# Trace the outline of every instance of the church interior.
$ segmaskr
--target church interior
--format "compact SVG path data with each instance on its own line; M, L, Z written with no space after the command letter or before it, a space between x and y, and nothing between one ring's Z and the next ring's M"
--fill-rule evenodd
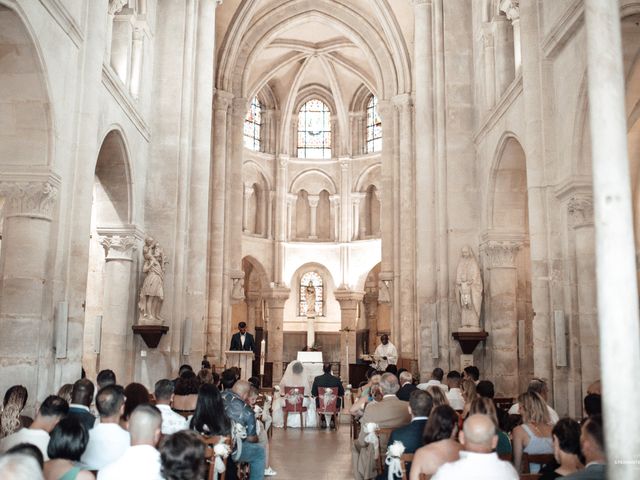
M0 0L0 393L19 382L30 392L25 411L33 414L47 396L84 375L93 380L101 370L111 369L122 386L136 381L152 391L156 380L175 378L181 365L200 366L203 356L220 375L236 360L229 346L241 321L256 342L241 377L259 376L262 388L276 388L291 365L302 357L328 364L347 389L357 389L369 367L388 357L379 355L382 334L396 350L394 363L422 384L439 368L446 373L474 365L495 387L495 398L517 398L536 377L548 384L548 403L562 417L583 418L583 399L602 377L607 409L607 375L603 375L603 317L618 332L614 310L599 310L599 239L595 138L590 112L593 84L587 68L590 53L586 0ZM635 323L620 348L640 368L636 277L640 230L640 4L629 0L601 1L615 6L621 34L622 91L629 173L618 185L629 190L633 258L616 257L632 266ZM632 445L640 455L640 439Z

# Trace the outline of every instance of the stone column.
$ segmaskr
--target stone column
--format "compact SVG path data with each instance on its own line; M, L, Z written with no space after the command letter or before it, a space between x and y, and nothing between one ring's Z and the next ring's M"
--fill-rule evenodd
M106 35L105 63L109 64L111 53L111 48L113 31L113 27L114 19L115 15L121 11L123 7L127 4L127 0L109 0Z
M245 183L243 193L243 224L242 228L244 232L249 232L249 208L250 204L251 196L254 192L251 184L249 183Z
M349 364L356 362L356 338L357 306L364 296L364 292L353 291L345 288L339 288L334 291L335 298L339 302L341 310L341 332L340 347L341 369L341 378L344 383L350 383L349 378Z
M492 29L492 25L491 22L483 24L482 31L484 65L485 103L486 109L489 110L495 105L495 67L495 59L494 36Z
M256 313L259 307L259 303L261 300L260 294L256 292L247 292L246 296L247 316L247 329L251 332L255 332L256 323Z
M516 258L521 243L512 241L491 241L483 246L488 260L489 281L487 286L488 302L488 323L485 327L489 333L488 348L492 367L492 375L496 389L496 396L514 397L518 395L518 348L517 341L518 335L517 301L517 281Z
M131 352L132 337L131 326L134 321L136 312L132 307L132 298L135 294L136 288L132 281L133 277L134 253L136 249L136 239L131 231L106 232L98 229L101 243L105 251L104 290L103 313L101 344L101 352L99 358L100 369L112 369L124 385L133 379L133 363L127 354Z
M330 196L331 213L331 218L333 222L334 231L332 240L338 242L340 235L340 196L336 194Z
M521 65L521 51L520 28L520 17L519 0L501 0L500 8L505 14L507 19L511 22L513 30L513 47L514 69L515 76L519 73Z
M0 363L2 370L0 377L0 389L4 391L16 382L24 384L28 388L30 400L29 407L35 405L35 400L44 398L53 389L53 353L52 349L53 327L53 315L50 278L50 253L55 249L51 230L53 213L58 191L58 182L51 178L40 181L0 181L0 194L5 200L1 257L2 269L0 293Z
M350 214L351 214L349 206L351 197L351 185L350 162L351 159L347 157L340 158L340 189L339 193L340 197L340 203L342 206L340 213L340 223L341 227L340 232L340 237L336 240L341 243L345 243L351 240L355 234L351 230Z
M268 322L265 327L268 333L267 354L267 361L273 362L273 385L278 384L283 374L283 315L285 302L289 298L290 290L284 287L273 287L262 294L265 300L269 311Z
M134 26L133 33L132 53L130 79L130 91L133 97L137 99L140 92L140 88L143 62L144 42L145 30L139 26Z
M309 239L317 239L317 209L319 202L319 195L314 195L310 194L307 196L310 208L310 212L309 221L310 222L309 229Z
M579 338L582 396L586 395L586 391L589 385L600 378L599 359L599 348L597 302L595 259L595 234L593 218L593 201L590 194L576 194L569 200L568 209L570 224L574 228L575 240L576 280L578 295Z
M360 213L361 205L364 194L359 192L351 194L352 200L352 208L353 230L353 235L352 240L357 240L364 237L361 231L361 227L365 225L360 225Z
M511 26L508 19L504 16L500 15L496 15L492 20L495 52L495 72L496 94L496 99L499 99L514 79L515 75L514 48L513 41L514 39Z
M278 285L282 283L282 272L284 257L284 243L291 238L291 227L289 203L287 189L288 166L289 157L285 155L280 155L277 160L276 175L275 183L276 187L275 198L276 205L275 214L275 225L274 242L273 251L274 255L273 270L273 276L274 282Z
M132 44L133 29L132 18L132 9L128 6L124 12L114 16L110 57L110 64L123 84L128 84L130 77L130 67Z
M269 239L273 238L273 207L274 197L275 192L269 190L266 194L266 200L267 198L266 207L267 209L266 214L266 225L264 230L265 238Z

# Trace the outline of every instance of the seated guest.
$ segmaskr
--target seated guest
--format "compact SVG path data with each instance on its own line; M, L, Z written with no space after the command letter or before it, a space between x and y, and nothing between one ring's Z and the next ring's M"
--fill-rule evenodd
M71 403L72 399L73 384L65 384L60 387L56 395L62 398L69 403Z
M207 383L211 384L213 383L213 379L212 370L203 368L198 372L197 377L198 381L200 385Z
M554 425L552 432L554 451L554 455L556 463L544 466L541 471L542 475L539 480L551 480L569 475L581 469L582 465L579 459L580 449L580 426L575 420L568 418L564 418Z
M83 464L87 465L92 470L98 470L118 459L130 447L130 434L120 426L120 419L124 411L125 401L124 390L121 386L109 385L99 390L96 399L96 404L101 420L89 432L89 441L81 459Z
M350 409L350 414L354 416L361 417L367 404L374 401L374 394L379 384L381 377L381 375L374 373L371 377L368 383L363 387L361 396L359 398L352 406Z
M218 388L219 389L221 388L220 381L220 375L214 371L212 373L212 384Z
M203 384L200 389L194 414L189 423L189 428L203 435L210 436L226 436L231 434L231 422L225 412L223 399L221 394L217 388L210 384Z
M95 479L93 474L78 464L87 445L89 436L79 417L74 415L69 415L60 421L52 431L47 450L50 460L45 463L43 471L46 480L91 480Z
M411 373L407 371L403 371L399 376L399 382L401 386L396 395L401 400L405 401L409 401L410 394L419 388L413 384L413 377Z
M98 390L99 390L109 385L116 385L116 378L115 374L112 370L108 369L104 369L99 372L97 376L96 381L98 386Z
M121 419L121 427L128 429L128 421L133 411L140 405L148 403L150 395L146 387L139 383L131 383L124 389L125 401L124 410Z
M546 381L538 378L533 378L527 387L527 392L532 392L536 393L542 397L545 402L547 402L548 396L548 387ZM547 404L547 408L549 412L550 419L552 424L554 424L560 419L557 413L552 407ZM517 402L512 405L508 411L508 414L519 414L519 403Z
M385 369L385 373L391 373L395 375L397 377L399 376L397 366L392 364L389 364Z
M254 376L253 376L249 378L248 381L252 386L259 390L260 388L260 380L258 377Z
M98 480L122 480L126 479L145 480L161 480L160 465L160 454L156 448L161 436L161 427L162 417L160 412L155 406L148 404L142 404L137 406L130 416L129 421L129 432L131 436L131 445L120 458L100 470L98 474Z
M162 415L162 426L161 430L164 435L170 435L178 431L188 429L188 422L183 416L175 412L171 409L171 405L174 395L174 384L171 380L163 379L155 383L154 394L156 401L156 406L160 411Z
M38 447L42 454L45 461L48 460L47 452L47 448L49 441L49 434L61 419L68 413L69 407L68 403L60 397L54 396L49 396L42 403L34 421L29 428L23 428L1 440L0 441L0 453L4 452L16 445L23 443L29 443Z
M227 369L222 373L221 380L222 390L231 390L237 380L237 377L235 371L231 369Z
M326 362L323 366L323 375L317 376L314 378L311 391L311 395L315 397L316 407L320 406L319 389L320 387L329 388L337 388L337 407L339 411L343 403L344 392L344 388L339 378L334 376L331 371L331 364ZM326 429L326 419L323 414L321 417L321 427ZM335 422L333 418L331 420L331 428L335 428Z
M249 463L250 467L250 480L260 479L264 479L265 463L265 449L258 442L256 422L254 411L247 403L247 399L250 391L250 385L247 381L241 380L236 381L231 390L225 390L222 394L225 412L230 419L234 422L241 425L245 428L247 436L243 442L241 454L237 461ZM235 465L231 465L231 471ZM232 478L232 471L229 476Z
M381 428L398 428L409 424L411 419L407 403L398 399L396 394L399 389L398 379L392 373L384 373L381 378L379 386L383 395L382 401L369 403L366 407L360 422L363 426L368 423L375 423ZM369 479L375 477L375 457L376 453L370 443L365 442L366 433L363 427L359 436L352 445L352 459L354 476L356 480ZM382 444L382 451L386 451L386 444Z
M512 449L509 437L505 432L500 429L495 406L492 400L482 397L478 397L472 401L468 415L481 414L489 416L494 422L498 438L498 443L496 449L498 455L508 454L512 454Z
M409 409L411 416L411 424L394 430L389 437L388 444L392 444L396 441L401 441L405 448L404 453L408 454L413 453L424 444L423 439L423 435L428 418L432 408L432 401L431 397L427 392L417 389L410 394L409 405ZM381 480L386 480L388 477L388 467L385 466L384 473L378 477ZM407 475L409 475L411 467L409 462L406 467L407 469Z
M444 463L453 462L459 459L459 453L462 447L456 440L458 433L458 414L448 405L441 405L433 409L426 424L423 437L424 446L416 451L411 465L410 480L419 480L421 474L431 477ZM439 387L430 387L439 391Z
M265 469L264 476L273 476L277 475L276 470L272 469L269 463L269 442L266 429L262 421L258 419L258 416L256 412L256 428L258 436L258 442L265 450L265 465L267 466ZM250 391L247 401L248 405L256 411L256 402L259 395L259 391L256 387L252 385Z
M29 417L23 416L22 412L26 404L28 397L27 389L21 385L14 385L6 391L3 401L3 407L0 416L0 438L3 438L15 432L21 428L29 427L34 420Z
M464 401L464 405L462 415L465 419L467 415L472 402L477 398L476 387L475 383L472 381L467 379L462 382L462 394Z
M493 383L487 380L479 381L476 387L476 393L481 397L487 398L493 401L495 395L495 391ZM508 415L506 411L494 403L496 409L496 413L500 427L500 429L504 431L504 427L508 421Z
M513 445L513 455L514 465L519 473L521 470L523 453L534 454L549 454L553 453L553 441L551 436L552 428L548 410L544 401L541 396L533 392L527 392L517 397L520 405L519 410L522 417L522 424L514 428L512 433ZM530 464L531 473L539 473L540 464Z
M448 401L445 390L437 386L432 386L427 387L426 391L431 396L433 401L433 405L432 409L438 406L443 405L449 405L449 401Z
M196 433L188 430L177 432L165 439L160 449L161 473L164 480L175 480L198 479L204 478L205 474L205 445Z
M75 382L72 391L72 400L69 406L69 416L74 416L78 418L85 428L88 431L93 428L95 421L95 416L91 413L90 408L94 394L94 384L89 380L85 378Z
M575 480L602 480L606 478L606 466L605 443L602 419L601 415L594 415L586 420L582 425L580 439L581 451L585 459L585 468L569 475L565 478Z
M441 368L437 367L431 372L431 378L427 382L418 384L418 388L423 390L427 390L431 386L436 386L442 389L446 392L448 389L447 385L443 384L442 381L444 377L444 372Z
M591 394L602 395L602 391L601 380L597 380L591 384L587 388L587 394Z
M584 408L585 414L588 418L594 415L599 415L602 413L601 396L597 394L588 394L584 399Z
M44 480L44 478L42 470L35 459L30 455L19 453L13 453L0 456L0 478L4 479L19 480Z
M462 380L470 380L476 384L479 382L479 378L480 374L479 369L475 366L468 366L466 367L465 367L462 373Z
M498 440L495 430L495 425L492 419L485 415L476 414L469 417L464 424L463 430L460 434L460 441L464 448L460 453L460 460L442 465L431 480L464 480L472 478L476 480L518 480L519 476L513 466L508 462L500 460L495 450Z
M448 387L447 398L451 407L457 411L461 411L464 409L465 401L462 395L462 392L460 388L461 381L461 377L459 372L452 370L447 375L447 385Z
M44 459L41 451L35 445L27 443L21 443L10 448L6 453L9 454L22 454L26 455L31 456L36 460L41 469L43 468L44 464Z
M193 412L196 406L198 393L200 384L196 375L193 371L184 371L175 384L173 403L172 406L173 410L179 413L186 413Z

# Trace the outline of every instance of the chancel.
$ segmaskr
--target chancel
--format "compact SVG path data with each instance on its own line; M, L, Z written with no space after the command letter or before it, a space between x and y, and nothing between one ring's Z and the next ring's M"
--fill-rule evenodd
M0 0L0 396L0 479L20 466L32 478L92 478L78 451L93 447L96 417L107 421L126 463L104 453L97 478L134 464L132 448L153 478L203 477L286 478L399 478L473 471L484 461L489 478L517 478L520 474L636 478L640 446L640 391L632 380L640 369L640 335L638 293L640 230L640 5L629 0ZM7 453L26 437L44 454L53 445L43 467L25 451ZM410 410L424 425L424 436L411 421ZM434 407L417 415L418 403Z

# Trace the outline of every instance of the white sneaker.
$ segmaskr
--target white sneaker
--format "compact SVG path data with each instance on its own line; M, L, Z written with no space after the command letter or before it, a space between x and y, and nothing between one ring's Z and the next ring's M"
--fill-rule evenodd
M277 474L277 472L270 467L267 467L264 472L264 476L276 476Z

